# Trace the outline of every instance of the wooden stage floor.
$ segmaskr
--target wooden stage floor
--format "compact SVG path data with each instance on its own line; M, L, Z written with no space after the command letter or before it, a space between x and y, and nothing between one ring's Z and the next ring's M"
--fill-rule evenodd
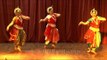
M98 53L96 55L87 53L86 50L87 52L87 45L84 43L58 43L56 48L54 49L49 48L45 49L43 47L44 44L42 43L26 43L22 48L22 52L19 53L13 52L13 44L11 43L0 43L0 60L106 60L107 58L107 45L101 45L101 46L97 51ZM51 47L51 46L52 45L48 46Z

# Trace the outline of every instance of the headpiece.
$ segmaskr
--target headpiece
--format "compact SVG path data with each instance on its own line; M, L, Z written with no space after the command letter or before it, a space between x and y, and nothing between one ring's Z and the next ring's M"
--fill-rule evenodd
M51 10L53 10L53 7L51 6L47 8L47 13L50 13Z
M23 11L18 7L14 9L14 10L15 15L17 13L21 13Z

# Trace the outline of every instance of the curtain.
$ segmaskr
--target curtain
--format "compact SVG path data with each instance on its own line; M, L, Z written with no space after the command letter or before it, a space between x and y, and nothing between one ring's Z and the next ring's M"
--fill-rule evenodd
M59 29L60 37L60 42L83 42L83 43L87 41L83 39L85 38L83 38L85 33L88 28L88 26L78 26L78 23L81 21L86 21L91 17L90 14L90 10L94 8L96 8L98 11L98 15L103 16L107 18L107 7L106 9L107 5L107 0L0 0L0 42L8 42L9 36L8 32L6 30L7 25L11 22L12 18L15 16L13 10L14 12L14 8L19 6L22 10L22 12L25 16L26 15L30 16L31 19L28 21L24 21L24 29L27 35L27 40L25 41L30 42L44 42L44 32L46 24L47 23L39 23L39 20L43 18L47 15L47 7L52 6L53 6L54 10L54 12L62 14L60 15L62 16L57 19L57 28ZM102 43L107 44L107 30L106 25L107 27L107 22L103 22L101 25L100 30L101 28L102 38Z

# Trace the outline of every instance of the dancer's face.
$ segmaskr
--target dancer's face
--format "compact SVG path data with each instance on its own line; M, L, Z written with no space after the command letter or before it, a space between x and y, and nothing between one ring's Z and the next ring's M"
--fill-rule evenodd
M19 12L14 14L17 16L20 16L21 14L21 12Z
M93 9L92 9L90 13L90 14L92 17L96 17L97 15L97 10Z
M53 9L51 9L50 12L51 15L53 13Z
M97 15L97 13L91 13L92 18L93 17L96 17Z
M16 8L14 13L15 13L16 16L20 16L22 12L21 9L17 8Z

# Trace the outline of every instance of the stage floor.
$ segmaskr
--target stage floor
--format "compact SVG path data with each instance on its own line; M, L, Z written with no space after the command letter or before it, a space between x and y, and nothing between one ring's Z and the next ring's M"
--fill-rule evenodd
M45 49L43 48L44 44L42 43L26 43L22 48L22 52L20 53L13 52L13 44L11 43L0 43L0 60L10 60L14 59L15 60L106 60L107 56L107 45L101 45L101 46L97 51L98 53L96 55L87 53L86 50L87 52L87 45L83 43L58 43L56 48L54 49L50 48L51 46L50 44L49 48Z

